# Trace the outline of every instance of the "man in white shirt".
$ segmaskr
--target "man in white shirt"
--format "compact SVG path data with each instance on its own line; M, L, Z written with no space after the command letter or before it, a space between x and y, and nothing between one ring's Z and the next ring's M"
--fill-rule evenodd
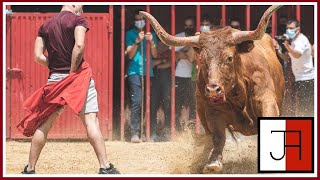
M193 49L190 47L177 46L179 47L175 47L176 55L176 59L177 63L175 77L176 75L176 123L175 123L177 132L184 130L179 121L180 120L182 107L187 106L189 107L189 120L196 120L195 95L195 90L193 85L194 81L191 80L192 74L192 64L194 60L195 55ZM193 36L195 33L194 18L188 17L184 19L185 25L185 31L175 35L176 37L180 37Z
M310 43L308 39L305 35L300 32L300 25L299 21L295 20L290 20L287 24L286 36L288 37L288 40L284 41L284 47L287 49L289 57L281 53L281 51L277 50L277 54L284 60L291 58L292 68L293 73L295 77L295 83L294 85L298 100L298 106L297 104L298 109L297 116L314 116L314 68L312 58L312 48Z

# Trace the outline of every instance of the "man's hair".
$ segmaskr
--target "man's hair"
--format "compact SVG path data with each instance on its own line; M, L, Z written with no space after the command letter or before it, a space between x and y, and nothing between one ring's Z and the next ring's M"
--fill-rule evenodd
M145 11L141 9L136 9L134 12L134 18L136 15L140 15L139 12L140 11Z
M184 22L188 20L190 20L194 23L192 24L195 24L195 18L193 16L189 16L185 18L184 21Z
M294 23L296 27L300 27L300 22L299 21L295 19L292 19L288 21L287 24L288 25L292 23Z
M208 14L206 14L201 17L201 22L206 21L210 22L212 25L212 21Z

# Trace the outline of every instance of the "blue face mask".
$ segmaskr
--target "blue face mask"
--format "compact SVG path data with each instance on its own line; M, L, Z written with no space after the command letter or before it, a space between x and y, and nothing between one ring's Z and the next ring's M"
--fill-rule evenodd
M139 20L141 21L135 21L135 27L139 29L140 29L144 28L145 24L145 21L143 20Z
M295 38L297 34L296 29L287 29L286 32L286 36L287 34L290 39L291 39Z

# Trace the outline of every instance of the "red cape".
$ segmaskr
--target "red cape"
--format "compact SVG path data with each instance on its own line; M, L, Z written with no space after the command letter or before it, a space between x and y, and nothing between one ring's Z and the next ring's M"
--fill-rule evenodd
M65 105L69 105L72 110L78 115L81 111L84 104L88 89L90 80L92 76L92 71L88 63L85 60L78 69L67 76L67 77L60 81L45 85L39 89L26 100L23 105L24 108L27 112L26 117L16 126L22 134L28 137L33 136L33 135L38 127L45 122L50 115L57 110L57 108Z

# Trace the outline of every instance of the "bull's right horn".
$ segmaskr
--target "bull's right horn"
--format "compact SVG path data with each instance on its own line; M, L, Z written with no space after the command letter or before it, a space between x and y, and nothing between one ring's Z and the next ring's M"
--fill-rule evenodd
M199 42L199 36L180 37L176 37L169 34L165 31L159 23L152 15L148 13L143 11L139 11L139 14L143 16L149 21L156 33L160 40L165 44L169 46L183 46L200 47Z
M267 9L260 20L260 21L256 30L252 31L241 31L235 32L232 34L233 38L234 41L238 44L245 41L252 40L257 40L262 38L265 32L269 19L275 11L279 9L283 5L273 5Z

